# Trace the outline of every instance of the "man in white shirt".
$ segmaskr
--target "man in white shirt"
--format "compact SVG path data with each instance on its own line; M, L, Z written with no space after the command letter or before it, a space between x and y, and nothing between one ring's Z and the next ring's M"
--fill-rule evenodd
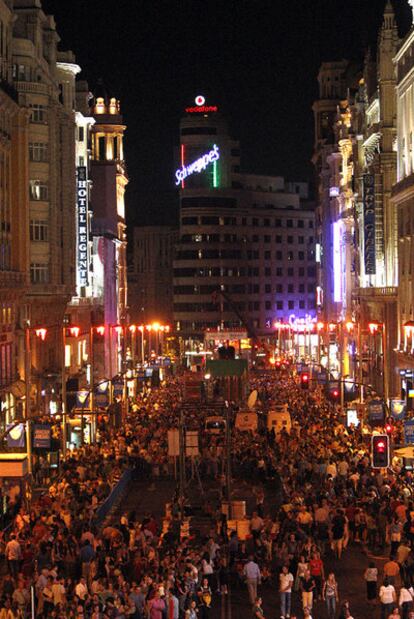
M384 584L380 588L379 592L379 596L381 604L381 619L387 619L392 612L396 601L396 594L394 586L390 584L387 578L384 578Z
M291 596L292 588L294 580L293 575L289 571L288 567L284 565L280 574L279 578L280 588L279 586L280 595L281 619L287 619L290 617L291 605Z
M249 556L249 560L244 567L244 575L246 579L247 589L248 587L249 599L253 606L257 597L257 587L261 581L261 574L260 569L257 563L253 560L253 556Z

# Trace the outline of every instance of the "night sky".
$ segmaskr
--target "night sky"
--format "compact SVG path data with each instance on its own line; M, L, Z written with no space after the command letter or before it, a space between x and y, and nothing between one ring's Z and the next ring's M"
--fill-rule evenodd
M170 224L176 222L178 201L173 178L174 167L173 152L178 140L178 122L184 106L192 103L196 94L204 94L209 104L218 104L229 120L232 134L242 142L242 170L250 172L280 175L292 180L306 180L312 177L311 157L313 140L312 102L317 96L317 72L321 61L343 58L361 59L367 46L374 47L386 0L172 0L42 0L45 11L55 16L62 49L73 49L92 91L97 78L102 78L108 90L120 99L127 129L126 156L130 182L127 193L128 224ZM393 0L400 32L405 35L410 25L411 13L407 0Z

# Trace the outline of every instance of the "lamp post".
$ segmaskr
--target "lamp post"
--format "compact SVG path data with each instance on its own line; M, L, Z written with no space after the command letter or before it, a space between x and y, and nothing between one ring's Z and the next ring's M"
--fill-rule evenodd
M30 403L31 381L31 347L30 326L27 322L25 329L25 400L24 415L26 434L27 453L28 463L28 471L30 475L32 472L32 462L31 443L30 420Z
M141 363L143 366L145 357L144 344L144 331L145 329L144 325L141 325L137 327L141 334Z

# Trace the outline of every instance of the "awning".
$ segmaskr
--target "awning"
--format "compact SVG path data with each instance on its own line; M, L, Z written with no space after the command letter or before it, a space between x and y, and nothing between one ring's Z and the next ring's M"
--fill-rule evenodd
M394 450L393 454L398 457L412 459L414 459L414 446L405 446L407 447L400 448L396 450Z

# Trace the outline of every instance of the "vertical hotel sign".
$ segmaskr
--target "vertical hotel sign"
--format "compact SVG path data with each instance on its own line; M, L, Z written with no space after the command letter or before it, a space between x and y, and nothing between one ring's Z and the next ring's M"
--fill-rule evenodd
M79 287L83 287L88 285L88 201L87 174L87 170L86 166L79 166L77 169L77 278Z
M374 275L376 272L376 232L375 209L375 178L373 174L363 174L363 203L364 225L364 259L365 275Z

